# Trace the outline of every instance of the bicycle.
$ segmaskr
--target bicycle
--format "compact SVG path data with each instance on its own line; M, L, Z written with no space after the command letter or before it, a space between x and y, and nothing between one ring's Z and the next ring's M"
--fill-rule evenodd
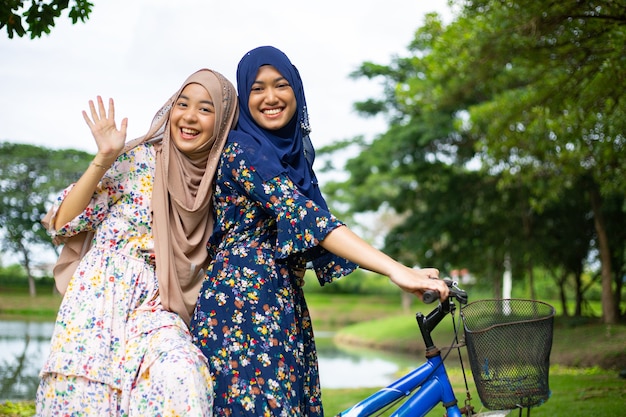
M549 356L552 342L554 308L548 304L532 300L509 299L483 300L468 304L468 293L460 289L455 281L444 279L450 289L450 296L427 315L417 312L416 318L426 349L426 361L404 376L340 413L335 417L361 417L380 415L405 400L390 417L423 417L440 403L445 408L447 417L505 417L518 408L520 416L525 407L529 416L531 407L540 405L548 399L550 394L548 383ZM454 348L458 350L466 388L466 398L463 406L459 407L443 361ZM448 314L452 316L455 333L454 340L444 358L434 343L430 334ZM479 396L483 405L491 411L475 414L460 351L461 346L467 346L470 365ZM538 347L537 351L517 353L515 358L508 355L511 343L506 338L514 336L518 340L525 335L533 339ZM465 332L465 343L459 343L459 330L454 322L457 301ZM437 292L429 291L424 294L423 301L428 304L440 299Z

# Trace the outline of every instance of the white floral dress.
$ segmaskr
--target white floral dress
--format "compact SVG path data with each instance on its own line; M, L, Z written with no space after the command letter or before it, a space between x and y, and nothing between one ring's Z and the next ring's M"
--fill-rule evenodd
M51 343L51 352L44 365L36 398L37 416L210 416L212 405L212 384L205 357L193 344L186 324L177 314L164 310L158 294L158 286L152 254L153 246L151 203L155 165L155 153L152 145L141 145L122 155L106 173L84 212L58 230L49 230L52 236L70 236L89 229L95 232L92 247L80 263L70 282L59 310ZM55 212L72 186L58 197L54 207Z

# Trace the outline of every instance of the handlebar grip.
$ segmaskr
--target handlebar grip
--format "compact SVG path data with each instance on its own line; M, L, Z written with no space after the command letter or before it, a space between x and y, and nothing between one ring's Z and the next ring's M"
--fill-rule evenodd
M424 291L422 299L425 304L429 304L432 303L440 298L440 295L438 291L434 290L428 290Z

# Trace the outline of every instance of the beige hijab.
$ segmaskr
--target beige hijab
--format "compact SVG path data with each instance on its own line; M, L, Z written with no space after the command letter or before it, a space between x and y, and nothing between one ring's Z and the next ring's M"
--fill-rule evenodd
M205 270L210 261L206 247L208 239L212 232L214 219L212 202L213 186L219 159L230 130L235 127L238 116L237 97L235 88L225 77L215 71L204 69L191 75L156 114L149 132L144 136L128 143L122 153L144 142L154 142L156 151L156 169L152 202L156 268L161 302L166 309L177 313L189 324L197 299ZM201 84L209 93L214 103L216 114L214 136L193 154L182 154L170 139L170 110L184 88L191 83ZM66 243L53 270L56 284L60 292L64 293L71 277L81 259L89 248L92 236L91 231L56 243ZM41 222L48 228L53 213L49 212Z

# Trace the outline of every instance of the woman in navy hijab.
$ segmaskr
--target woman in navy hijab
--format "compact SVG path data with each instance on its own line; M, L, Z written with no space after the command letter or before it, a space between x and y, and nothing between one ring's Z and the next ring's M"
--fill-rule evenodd
M399 287L420 297L427 289L439 291L443 300L449 291L434 268L412 269L397 262L365 242L333 216L320 192L313 169L314 151L309 138L310 128L302 81L296 68L284 53L274 47L263 46L246 53L238 65L237 76L240 111L238 128L231 133L220 160L214 197L216 218L214 232L208 244L212 258L192 322L192 333L197 344L208 358L215 383L214 415L219 416L323 416L317 360L311 321L302 290L305 264L312 268L323 285L352 272L358 266L387 276Z

